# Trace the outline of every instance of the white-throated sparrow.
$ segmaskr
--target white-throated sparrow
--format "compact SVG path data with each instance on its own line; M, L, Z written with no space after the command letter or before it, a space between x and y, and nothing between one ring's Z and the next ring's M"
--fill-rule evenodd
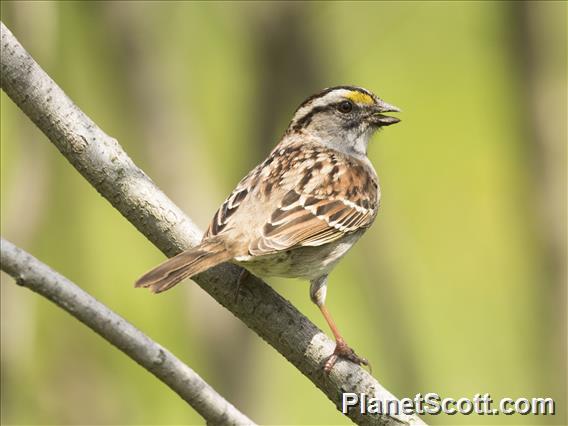
M399 122L398 118L384 115L385 112L399 112L398 108L386 103L365 89L351 86L340 86L327 89L310 97L300 105L282 139L265 160L255 168L241 181L215 214L200 244L166 261L141 277L136 283L136 287L147 287L156 293L167 290L184 279L195 275L223 262L230 261L261 277L274 276L301 278L311 281L310 297L322 312L336 339L336 349L324 366L326 372L330 371L339 356L360 364L369 364L348 347L338 330L325 305L328 274L340 259L372 224L377 213L380 195L377 175L367 156L367 146L370 138L377 129Z

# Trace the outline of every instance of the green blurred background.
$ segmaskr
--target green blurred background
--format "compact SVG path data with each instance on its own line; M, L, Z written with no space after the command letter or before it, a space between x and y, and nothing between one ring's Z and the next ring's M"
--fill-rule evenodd
M297 105L310 94L330 85L360 84L403 109L402 122L376 135L368 153L382 179L382 208L374 226L331 275L328 304L347 339L357 351L370 359L380 382L400 398L430 391L455 399L488 392L493 397L555 397L557 404L556 416L431 416L424 419L431 424L566 424L566 3L486 2L281 3L85 2L3 2L1 19L52 78L107 133L117 138L130 155L202 229L237 181L275 146ZM135 278L162 260L164 256L97 194L2 92L1 127L1 234L72 280L176 354L251 418L263 424L349 424L317 389L276 352L190 281L159 297L132 288ZM2 275L1 421L5 424L202 424L202 419L169 389L66 313ZM273 279L270 284L324 330L329 330L308 296L307 282Z

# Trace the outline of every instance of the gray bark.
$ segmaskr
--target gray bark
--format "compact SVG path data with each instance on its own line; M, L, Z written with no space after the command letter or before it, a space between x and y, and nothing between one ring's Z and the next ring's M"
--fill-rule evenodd
M17 283L45 297L96 332L158 378L167 385L198 412L208 423L220 425L249 425L255 423L239 411L219 394L196 373L167 350L152 340L131 324L70 281L9 241L0 238L1 249L0 254L1 268L15 279Z

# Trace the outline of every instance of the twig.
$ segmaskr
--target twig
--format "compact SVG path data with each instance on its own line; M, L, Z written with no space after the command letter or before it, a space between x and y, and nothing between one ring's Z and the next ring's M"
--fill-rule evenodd
M119 211L142 233L166 255L171 256L193 245L200 240L200 233L196 227L133 162L114 139L107 135L73 103L23 48L7 28L1 24L1 56L2 88L8 95L48 137L77 170ZM382 400L396 399L362 368L348 362L338 362L329 376L323 373L322 364L333 351L334 343L309 320L265 283L260 280L243 285L243 293L236 304L233 292L241 269L231 264L223 264L195 277L195 282L278 351L307 377L341 410L343 392L365 393L367 397ZM359 410L350 410L347 414L355 423L384 425L407 424L423 424L417 416L372 414L361 414Z
M254 423L221 396L196 373L167 350L152 340L131 324L70 281L9 241L0 238L1 249L0 254L1 269L13 277L17 283L45 297L89 327L157 377L202 415L207 422L212 424L249 425Z

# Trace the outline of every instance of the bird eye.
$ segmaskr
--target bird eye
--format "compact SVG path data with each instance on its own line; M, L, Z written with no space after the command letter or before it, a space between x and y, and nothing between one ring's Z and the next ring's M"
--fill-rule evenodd
M338 110L342 113L348 113L352 111L353 107L353 106L352 102L346 100L339 103L338 108Z

